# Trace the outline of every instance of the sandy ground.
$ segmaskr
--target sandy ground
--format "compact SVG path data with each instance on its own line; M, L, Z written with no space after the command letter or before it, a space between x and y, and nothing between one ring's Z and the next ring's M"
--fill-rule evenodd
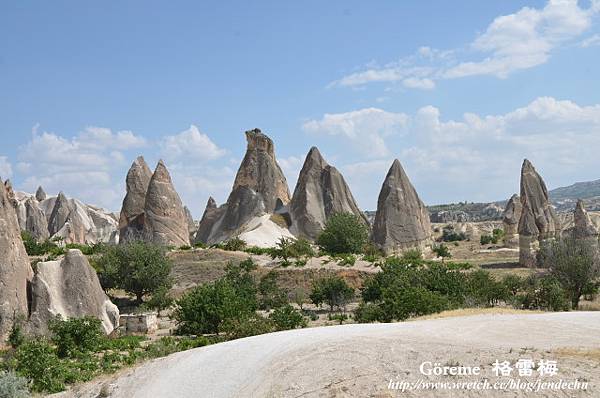
M565 313L482 315L426 320L389 324L360 324L302 329L252 337L178 353L125 371L109 379L78 386L74 390L58 395L62 397L97 397L102 386L111 398L177 397L397 397L600 397L600 312L572 312ZM515 362L521 358L557 360L557 376L544 376L542 380L549 381L578 379L588 383L587 391L545 391L536 393L519 390L419 390L402 392L388 388L390 382L454 382L459 381L476 382L486 379L492 384L500 379L495 376L491 365L495 360ZM422 376L418 366L425 361L437 362L443 365L481 366L481 376ZM537 370L532 377L521 379L534 381L537 377Z

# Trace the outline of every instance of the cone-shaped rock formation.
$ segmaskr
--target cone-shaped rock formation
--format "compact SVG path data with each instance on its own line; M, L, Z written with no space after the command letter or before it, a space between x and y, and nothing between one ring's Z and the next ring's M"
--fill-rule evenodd
M291 231L294 235L314 240L322 230L327 220L335 213L344 212L352 213L362 218L367 225L368 223L364 214L357 205L351 192L342 175L337 169L326 162L316 147L312 147L307 155L299 176L289 208L292 224Z
M173 186L170 175L162 160L158 164L148 186L145 202L144 214L143 235L145 240L156 244L171 245L178 247L190 244L187 218L180 198Z
M520 198L518 195L514 194L509 200L505 208L503 217L504 239L505 246L510 247L518 247L518 227L522 211L522 206Z
M125 243L132 240L141 239L142 237L144 222L144 210L147 190L152 176L152 172L146 163L143 157L139 156L132 164L127 174L126 181L126 195L123 201L119 222L119 227L120 243Z
M428 212L398 160L396 159L389 170L381 189L378 200L377 210L373 226L372 240L387 253L400 252L407 249L424 247L431 240L431 226Z

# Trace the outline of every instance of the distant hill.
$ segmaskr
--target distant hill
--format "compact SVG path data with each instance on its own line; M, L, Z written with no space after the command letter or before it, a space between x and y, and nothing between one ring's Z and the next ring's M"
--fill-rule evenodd
M599 180L584 182L578 182L566 187L560 187L549 191L549 195L551 200L555 201L583 199L586 199L600 196L600 178Z

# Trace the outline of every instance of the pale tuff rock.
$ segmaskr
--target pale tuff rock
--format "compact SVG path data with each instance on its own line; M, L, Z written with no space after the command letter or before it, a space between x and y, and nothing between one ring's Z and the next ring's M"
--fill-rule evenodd
M258 129L246 131L247 151L237 173L232 190L226 203L218 209L214 209L207 213L200 225L196 239L205 243L215 243L243 233L248 223L252 220L265 214L270 214L281 211L290 202L290 195L285 177L275 158L273 141Z
M222 206L218 208L216 203L211 195L208 200L205 210L202 217L197 231L195 235L195 242L200 242L204 243L208 242L213 227L219 220L223 215L226 209L226 206Z
M521 265L528 266L535 266L535 261L532 261L532 252L539 244L541 240L550 239L556 237L560 232L560 223L549 200L548 192L545 184L543 180L529 161L525 159L522 166L521 175L521 193L522 213L519 225L519 243L521 255Z
M572 231L573 237L577 239L586 239L590 238L597 239L598 235L598 230L591 220L586 210L585 209L583 200L578 200L574 213L574 227Z
M5 339L9 333L16 316L28 316L27 283L32 277L32 271L27 254L23 245L13 203L9 199L6 186L0 180L0 342Z
M536 253L539 248L539 230L537 226L534 214L529 207L528 203L523 203L522 213L519 224L519 261L522 266L533 268L537 266Z
M387 253L399 252L406 249L423 247L431 240L431 227L428 212L398 160L396 159L389 170L381 189L378 200L378 206L373 226L372 241L379 246Z
M557 218L554 210L550 202L547 189L543 180L529 161L525 159L522 167L521 176L521 204L527 203L534 216L535 222L540 234L539 240L555 236L560 230L559 222Z
M184 211L186 218L188 226L188 230L190 237L190 241L192 241L197 228L196 226L192 215L191 212L187 206L184 206Z
M25 230L30 233L32 237L38 241L43 241L49 238L50 236L48 229L48 225L46 217L39 205L38 201L34 198L30 196L25 202L26 215Z
M522 206L520 198L518 195L514 194L508 201L504 211L503 219L504 241L506 247L518 247L518 227L522 211Z
M29 326L32 333L48 335L48 322L59 314L64 319L92 316L101 320L105 333L109 334L118 326L119 312L117 308L108 298L101 287L97 274L81 251L71 249L62 260L44 262L38 263L36 274L32 281L32 308Z
M59 232L63 228L67 222L72 209L70 204L63 192L60 192L54 204L54 207L50 215L48 222L49 233L53 236Z
M334 167L329 165L324 159L316 147L312 147L307 155L296 185L289 208L292 224L290 230L294 235L312 240L316 239L318 235L322 230L327 220L336 213L345 212L352 213L360 217L368 224L367 220L364 214L358 207L349 188L340 172Z
M152 172L146 163L143 157L139 156L132 164L127 174L126 181L126 195L123 201L119 222L119 228L120 242L123 243L134 240L141 239L142 237L144 222L144 211L146 196L149 184L152 177Z
M183 206L180 198L173 186L170 175L162 160L159 162L149 183L145 201L144 216L143 236L146 241L158 244L167 245L172 245L178 247L190 244L188 228L188 224Z
M39 186L35 194L35 197L38 202L41 202L47 199L47 195L42 186Z

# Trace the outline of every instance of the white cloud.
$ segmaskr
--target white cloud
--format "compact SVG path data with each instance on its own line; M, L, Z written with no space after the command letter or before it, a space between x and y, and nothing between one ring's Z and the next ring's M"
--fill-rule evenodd
M586 48L600 45L600 34L595 34L585 39L579 44L581 48Z
M144 147L147 143L145 139L128 131L113 132L109 129L97 127L88 127L75 136L68 138L49 132L38 133L35 126L29 143L19 148L17 170L24 177L21 188L33 193L39 184L48 192L54 194L62 190L69 195L90 203L105 206L114 211L119 207L123 192L124 180L117 177L126 174L127 161L123 151Z
M3 181L12 177L12 173L13 173L11 164L7 157L5 156L0 156L0 177Z
M496 17L483 33L465 48L442 51L424 46L419 48L416 53L397 62L378 67L370 65L365 70L350 74L330 84L330 86L349 86L354 87L376 82L400 82L407 88L430 89L434 88L436 80L460 78L477 75L488 75L504 78L516 71L531 68L547 62L553 51L577 38L591 27L593 16L600 11L600 7L595 0L588 9L581 8L576 0L551 0L541 9L526 7L512 14ZM593 36L580 44L585 47L598 43L597 36ZM462 59L458 60L458 54Z
M336 136L342 136L348 139L360 150L372 157L386 156L389 152L385 144L384 137L394 134L402 133L405 128L408 120L408 116L404 114L387 112L377 108L367 108L361 110L344 113L334 114L325 114L321 120L311 120L303 124L303 129L308 132L316 134L324 134Z
M383 143L389 151L380 158L370 159L366 156L340 166L361 206L372 209L375 205L381 184L393 157L399 158L423 199L430 203L445 200L497 200L505 198L518 191L519 170L523 158L529 158L540 171L550 188L587 179L597 179L600 162L597 155L600 151L600 104L583 106L571 101L557 99L550 97L540 97L525 106L497 115L480 115L473 113L466 113L459 119L444 120L441 110L432 106L423 107L410 116L400 113L394 114L405 118L402 139L387 137ZM346 155L346 148L341 144L337 147L341 158L347 161L353 158ZM369 125L362 125L363 130L369 130Z
M191 124L190 128L178 134L164 137L162 145L162 154L165 159L174 160L185 158L190 161L203 161L216 159L224 155L226 151L218 147L207 135L200 132L197 126Z

